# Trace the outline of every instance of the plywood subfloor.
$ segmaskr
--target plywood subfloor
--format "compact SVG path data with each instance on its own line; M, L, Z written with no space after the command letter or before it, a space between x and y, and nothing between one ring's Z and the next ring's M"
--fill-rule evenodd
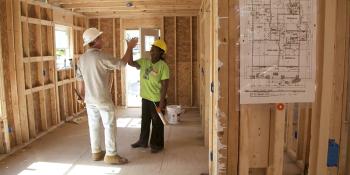
M119 126L117 131L118 147L119 154L128 158L131 163L119 166L105 164L103 161L95 162L90 159L90 151L88 133L88 128L86 120L79 121L79 124L67 123L23 149L1 161L0 164L0 175L37 175L41 174L60 175L87 175L91 174L96 175L142 175L193 175L208 172L208 150L203 145L203 141L199 117L199 113L194 111L188 111L183 116L183 122L178 125L167 126L165 130L165 150L157 154L151 154L149 149L131 149L130 144L137 140L139 135L139 128L137 128L140 122L140 109L134 108L135 109L118 110L119 122Z

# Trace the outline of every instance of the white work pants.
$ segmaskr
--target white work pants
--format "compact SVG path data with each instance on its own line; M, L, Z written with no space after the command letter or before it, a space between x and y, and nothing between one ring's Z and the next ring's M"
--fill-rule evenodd
M116 143L116 122L115 109L113 105L102 106L98 106L89 104L85 107L87 108L88 119L90 138L91 147L92 153L97 153L101 151L102 151L101 146L101 135L100 130L101 132L100 125L101 127L100 121L101 117L104 128L105 141L106 155L111 156L115 155L117 154Z

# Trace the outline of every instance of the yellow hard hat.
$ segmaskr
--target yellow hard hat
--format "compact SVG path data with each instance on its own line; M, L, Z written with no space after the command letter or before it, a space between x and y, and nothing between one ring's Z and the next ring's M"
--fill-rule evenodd
M160 48L164 51L165 55L167 52L167 47L166 43L162 40L158 39L157 41L156 39L152 45Z

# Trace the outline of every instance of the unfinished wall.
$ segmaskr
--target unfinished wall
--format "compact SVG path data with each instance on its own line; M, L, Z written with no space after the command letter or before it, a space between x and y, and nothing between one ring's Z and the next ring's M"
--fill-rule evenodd
M1 48L6 51L2 53L2 68L5 80L4 87L5 95L6 109L1 111L2 117L0 124L4 134L0 138L0 145L4 145L0 150L7 153L16 147L17 149L27 144L32 140L37 138L43 135L63 122L68 117L83 109L76 105L74 93L74 85L75 79L73 68L58 72L57 73L56 66L54 36L54 24L64 24L73 27L73 14L49 5L34 1L4 0L0 2L2 7L6 7L1 15Z
M184 16L186 17L164 17L164 39L167 44L168 48L168 52L166 58L168 64L170 69L170 79L168 91L168 104L178 104L186 107L199 106L199 85L199 66L197 56L197 37L197 17Z

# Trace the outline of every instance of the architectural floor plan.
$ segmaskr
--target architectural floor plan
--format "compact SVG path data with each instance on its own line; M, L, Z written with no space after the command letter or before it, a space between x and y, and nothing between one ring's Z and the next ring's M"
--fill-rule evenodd
M315 59L315 34L316 24L315 22L316 4L314 0L240 0L240 85L240 97L241 104L261 103L312 102L314 99L315 83L315 68L316 64Z

